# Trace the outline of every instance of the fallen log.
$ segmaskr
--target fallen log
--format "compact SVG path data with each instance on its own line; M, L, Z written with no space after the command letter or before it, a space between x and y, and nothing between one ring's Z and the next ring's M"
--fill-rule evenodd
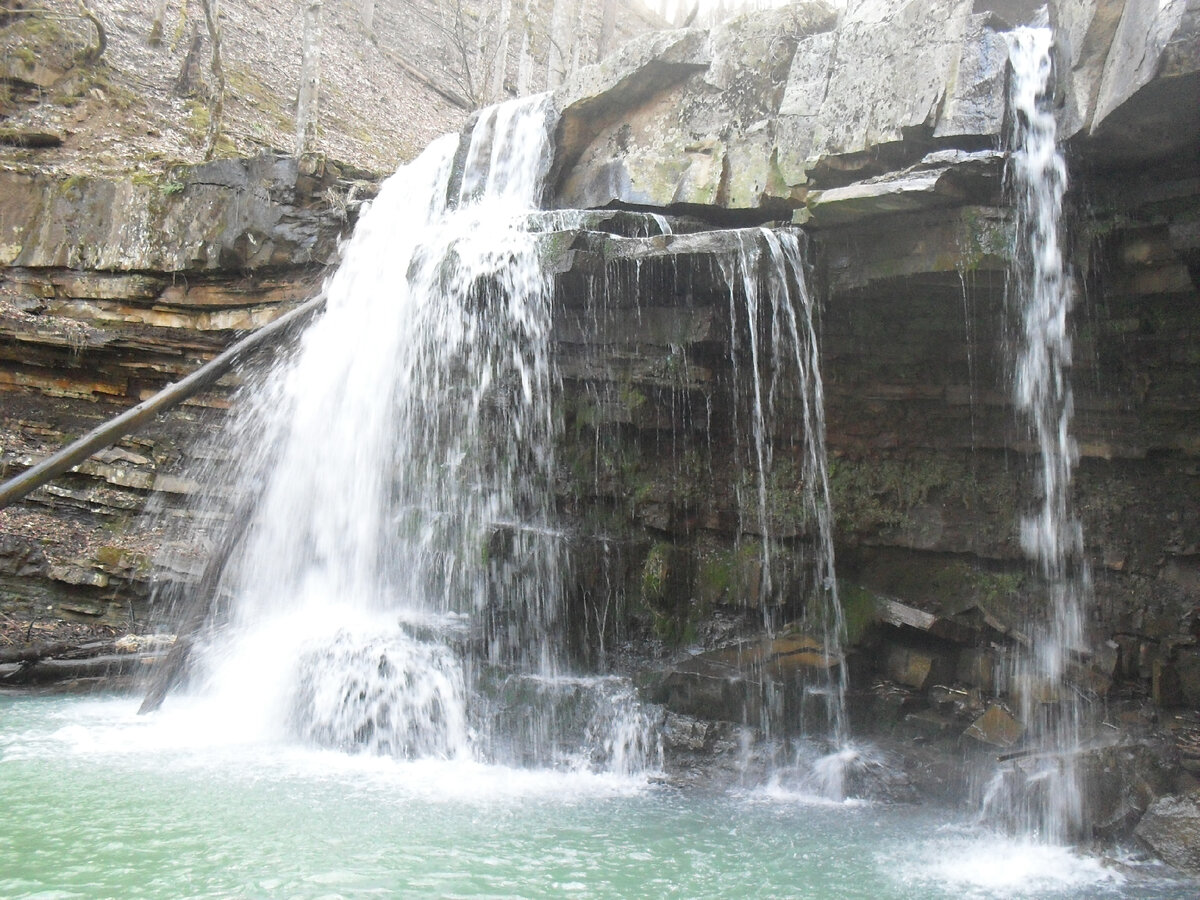
M139 673L148 666L158 664L162 658L162 653L151 651L140 653L103 654L80 659L53 659L47 658L31 663L12 663L0 664L0 684L19 685L46 684L86 679L123 677Z
M236 364L274 338L279 337L321 309L327 299L323 291L311 299L239 341L187 376L93 430L0 486L0 508L10 505L56 476L76 466L97 451L113 444L162 412L173 407L214 383Z
M81 659L108 653L113 653L116 649L114 640L80 643L65 641L21 647L0 649L0 664L18 663L27 665L47 659L60 658Z

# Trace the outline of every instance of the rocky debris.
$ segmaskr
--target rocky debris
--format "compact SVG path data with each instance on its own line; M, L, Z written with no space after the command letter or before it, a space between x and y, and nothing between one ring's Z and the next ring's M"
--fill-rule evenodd
M75 645L115 640L121 633L120 626L79 622L66 622L52 617L40 618L18 616L7 610L0 612L0 651L36 645L71 644Z
M1185 795L1161 797L1152 804L1138 823L1134 831L1135 837L1156 855L1173 866L1200 875L1200 791Z
M1024 732L1024 726L1006 710L999 705L991 704L983 715L976 719L964 733L967 736L995 747L1007 748L1017 744Z

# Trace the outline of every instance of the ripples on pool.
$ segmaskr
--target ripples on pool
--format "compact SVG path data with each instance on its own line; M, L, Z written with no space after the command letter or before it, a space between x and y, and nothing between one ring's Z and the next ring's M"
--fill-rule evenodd
M1080 856L1064 848L1035 846L972 830L958 813L926 807L894 807L853 801L837 804L750 785L728 792L681 790L635 778L577 772L518 770L460 760L403 762L372 756L353 756L277 743L222 741L201 713L184 705L139 719L134 698L0 698L0 897L15 898L663 897L928 898L1193 898L1198 886L1159 867Z

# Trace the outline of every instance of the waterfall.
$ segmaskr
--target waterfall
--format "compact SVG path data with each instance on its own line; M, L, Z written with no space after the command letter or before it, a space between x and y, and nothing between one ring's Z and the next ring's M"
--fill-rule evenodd
M834 557L833 528L825 439L824 396L812 298L808 289L800 241L796 234L763 228L739 233L739 251L722 262L729 289L731 328L747 335L745 348L733 347L732 360L735 383L742 375L750 385L743 403L735 403L734 414L748 420L737 429L749 431L748 467L752 475L754 517L751 530L761 540L762 596L769 599L775 588L772 573L779 546L772 527L774 501L769 495L780 480L782 459L777 459L777 423L783 419L781 406L787 401L803 432L788 438L799 445L799 462L787 487L797 500L807 537L807 562L805 627L820 637L824 658L840 661L825 671L824 684L805 688L823 695L828 735L835 747L843 747L847 738L845 704L847 674L842 655L846 627L838 594ZM764 602L764 623L770 632L778 623L771 621L768 604Z
M1028 627L1029 649L1015 662L1013 685L1031 753L1014 769L1000 775L1006 789L991 792L1008 806L1003 812L1020 829L1053 843L1073 838L1083 818L1075 754L1080 742L1080 709L1068 680L1073 655L1084 647L1083 606L1090 589L1081 526L1071 507L1071 485L1078 454L1071 432L1073 405L1070 382L1071 346L1067 319L1073 301L1071 280L1061 246L1061 217L1067 166L1058 148L1052 106L1052 34L1047 27L1014 30L1010 37L1012 134L1008 178L1015 197L1016 220L1013 285L1020 318L1014 385L1016 407L1026 421L1037 448L1039 507L1021 521L1021 544L1038 575L1045 598L1045 615L1034 616Z
M228 518L235 545L219 583L218 629L198 655L199 691L221 705L229 727L323 746L409 758L433 756L528 765L579 765L627 774L653 764L659 754L652 720L623 678L577 676L566 661L575 622L564 607L570 560L556 508L559 375L552 346L552 271L543 262L567 230L581 240L587 215L578 211L538 212L552 153L553 114L547 97L510 102L481 112L465 141L443 137L385 183L344 248L343 264L327 283L328 308L283 359L239 398L224 456L236 461L233 477L212 475L210 519ZM680 285L642 277L642 259L702 249L714 262L713 299L728 291L739 532L761 557L754 593L768 635L759 659L746 661L763 683L764 725L769 736L818 732L838 749L846 746L844 631L835 575L819 353L800 240L795 233L758 228L721 232L710 238L675 233L665 217L624 215L644 237L628 237L632 279L619 285L639 305L643 287L677 293ZM771 640L789 640L787 672L775 672ZM786 711L777 678L804 695Z
M561 649L562 535L555 525L553 494L555 421L550 400L558 382L549 351L550 287L528 219L538 205L551 155L548 99L544 95L482 111L463 153L455 136L442 138L388 180L360 221L329 284L327 312L302 335L298 348L241 399L228 451L243 471L232 493L254 498L239 551L225 568L220 593L229 602L228 623L202 656L205 690L228 710L228 721L322 745L408 757L433 756L544 765L568 762L591 740L609 746L601 764L632 772L652 756L647 725L612 685L567 679ZM526 705L507 718L527 732L519 743L497 726L493 712L532 682L573 696L568 716L559 701Z

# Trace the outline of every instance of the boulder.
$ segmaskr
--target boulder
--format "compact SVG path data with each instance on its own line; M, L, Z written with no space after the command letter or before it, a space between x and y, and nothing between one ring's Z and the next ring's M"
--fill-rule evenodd
M953 674L953 668L943 655L920 649L894 644L887 647L883 669L888 678L900 684L922 691Z
M982 743L1001 748L1011 747L1020 739L1024 732L1024 726L1007 711L998 705L993 704L967 728L964 734Z
M994 650L979 648L964 648L959 654L954 678L960 682L987 694L994 693L996 685L997 655Z
M1087 818L1093 834L1109 839L1125 839L1152 803L1171 789L1173 771L1170 754L1161 745L1139 742L1109 745L1084 751L1077 760L1077 765Z
M1162 797L1150 806L1135 828L1135 837L1152 852L1169 864L1192 873L1200 873L1200 792L1193 792L1185 795Z

